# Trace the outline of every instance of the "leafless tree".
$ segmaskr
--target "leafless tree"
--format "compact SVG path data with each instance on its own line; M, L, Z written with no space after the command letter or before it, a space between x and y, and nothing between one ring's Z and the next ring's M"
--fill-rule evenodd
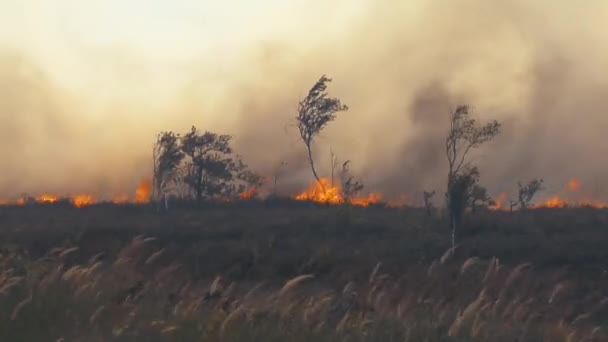
M501 126L497 121L493 121L484 125L479 125L474 118L470 118L470 110L468 105L461 105L456 108L454 112L450 115L450 127L446 138L445 145L446 156L448 163L448 180L446 197L448 202L448 208L452 233L452 248L456 243L456 230L464 213L470 192L471 187L475 185L478 178L478 172L477 168L473 167L468 159L470 152L484 143L493 139L500 131Z
M342 164L342 168L340 172L340 177L343 195L346 202L349 203L356 194L363 190L364 186L360 181L355 180L350 172L349 167L350 161L347 161Z
M288 164L286 163L288 162L282 161L274 168L273 173L273 192L274 196L277 196L278 192L278 183L281 176L282 176L284 167Z
M513 212L514 208L518 205L519 202L517 201L510 200L510 212Z
M428 216L432 216L433 206L432 198L435 196L436 192L434 190L430 192L425 191L423 192L423 196L425 208Z
M338 159L336 155L334 154L333 149L330 149L331 165L331 185L332 187L336 185L334 183L335 179L335 171L338 166Z
M318 183L324 188L316 170L312 153L312 144L314 137L318 135L327 124L335 119L338 112L348 110L347 106L342 104L338 98L331 98L326 91L327 87L327 83L331 82L331 79L323 75L310 90L308 94L298 105L298 109L296 119L301 138L307 149L309 162L314 176Z

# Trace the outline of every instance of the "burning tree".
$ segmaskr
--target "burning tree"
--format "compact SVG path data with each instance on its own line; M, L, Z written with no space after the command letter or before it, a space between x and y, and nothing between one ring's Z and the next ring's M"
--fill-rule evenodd
M500 131L501 126L497 121L493 121L484 125L479 125L474 119L469 116L470 111L468 105L462 105L457 107L450 117L450 126L445 143L446 157L448 161L448 180L446 196L452 232L452 247L455 247L456 239L456 230L460 223L470 198L471 190L478 180L479 174L477 168L472 166L470 161L467 158L472 150L493 139Z
M298 107L298 112L296 117L297 123L301 138L307 149L309 162L314 176L320 186L325 188L316 170L312 153L312 143L314 138L327 124L335 119L338 112L348 110L347 106L342 104L338 98L331 98L326 91L328 83L333 80L323 75L310 90L306 98L299 102Z

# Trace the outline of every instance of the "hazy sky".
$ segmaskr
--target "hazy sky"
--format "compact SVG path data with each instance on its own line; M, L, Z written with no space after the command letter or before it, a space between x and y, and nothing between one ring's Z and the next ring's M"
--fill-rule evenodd
M543 176L557 191L570 177L580 177L590 190L605 195L608 191L605 179L608 150L604 129L608 126L608 79L604 75L608 65L608 2L602 0L574 1L531 1L437 0L433 1L319 0L265 1L157 0L0 0L0 193L94 191L111 193L131 186L150 171L150 149L156 133L161 130L186 131L193 124L203 129L234 134L237 148L257 171L268 174L280 160L287 160L291 167L287 186L297 187L310 179L293 124L296 104L320 75L327 74L334 79L329 91L352 108L327 129L315 147L321 168L326 170L330 146L343 159L352 159L354 171L374 190L413 192L438 187L445 181L441 146L449 109L461 102L471 103L482 120L494 118L504 122L504 134L477 156L485 182L493 193L513 189L517 180Z

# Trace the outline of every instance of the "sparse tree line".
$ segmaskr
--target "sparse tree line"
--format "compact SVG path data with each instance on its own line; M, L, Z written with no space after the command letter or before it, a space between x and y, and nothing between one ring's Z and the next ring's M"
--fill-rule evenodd
M261 183L261 177L250 170L238 155L235 155L231 145L232 135L219 135L208 131L202 132L193 126L191 131L183 135L172 132L161 132L158 136L153 151L153 175L154 197L158 199L165 198L170 194L177 194L181 197L194 199L198 201L215 199L220 200L231 199L249 189L254 191Z
M194 127L183 136L172 132L163 132L159 134L154 149L154 189L156 198L165 198L168 193L176 193L183 197L199 200L233 198L247 190L255 190L262 184L260 176L251 171L231 147L231 136L199 131ZM501 130L501 124L495 120L485 124L479 124L471 115L471 108L467 105L459 105L449 116L449 128L446 133L445 150L448 167L445 201L452 231L452 245L456 244L456 232L467 210L474 212L481 208L495 205L494 201L488 194L487 189L479 184L480 170L470 161L470 153L499 134ZM313 175L321 188L326 189L316 168L312 149L315 137L332 121L336 119L338 113L347 111L349 107L341 103L340 99L330 97L327 92L327 84L333 80L323 75L312 87L305 98L299 102L295 118L300 137L306 149L309 164ZM534 179L526 184L518 183L518 198L509 202L511 210L517 207L524 209L529 207L535 194L544 189L542 179ZM342 163L339 175L343 195L347 200L363 189L363 183L354 178L349 171L350 160ZM433 211L433 198L437 192L433 191L424 191L423 197L426 211L431 216ZM276 194L278 180L286 163L281 163L273 173L273 190ZM331 158L332 170L331 180L333 185L335 171L339 164L332 150Z

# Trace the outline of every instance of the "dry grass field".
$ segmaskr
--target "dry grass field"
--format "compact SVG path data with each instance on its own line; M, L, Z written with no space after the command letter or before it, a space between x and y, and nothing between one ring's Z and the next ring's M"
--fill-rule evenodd
M586 341L608 341L608 210L586 208L568 209L540 209L517 212L481 212L468 216L460 233L458 248L450 254L449 228L439 211L429 217L423 209L395 209L373 206L362 208L286 202L282 203L250 202L177 208L159 214L153 205L98 205L77 209L64 204L0 207L0 341Z

